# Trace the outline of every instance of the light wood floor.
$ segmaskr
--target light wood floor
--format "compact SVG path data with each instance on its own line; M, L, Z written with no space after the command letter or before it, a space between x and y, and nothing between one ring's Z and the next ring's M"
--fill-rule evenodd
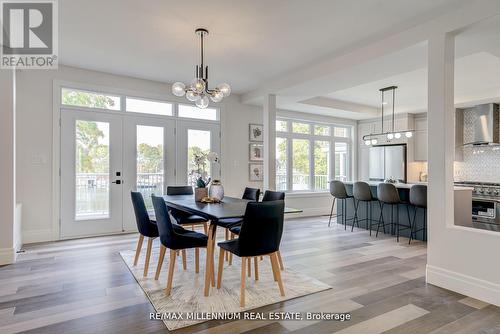
M398 245L392 236L370 237L365 230L346 231L338 225L327 228L327 217L314 218L286 220L282 251L285 266L308 274L330 285L333 289L261 308L256 311L331 312L350 312L352 320L348 322L318 321L214 321L179 330L174 333L301 333L463 333L500 333L500 308L424 283L424 270L426 259L426 244L415 242L409 247L403 238ZM26 253L20 255L18 263L0 268L0 333L28 332L33 333L147 333L168 332L162 322L149 320L149 312L155 311L123 262L118 252L125 249L134 249L137 235L130 234L56 242L26 246Z

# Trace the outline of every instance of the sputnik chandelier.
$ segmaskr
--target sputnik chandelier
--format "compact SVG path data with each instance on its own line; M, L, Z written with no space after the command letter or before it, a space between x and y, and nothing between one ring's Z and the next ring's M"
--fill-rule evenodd
M172 93L176 96L180 97L185 95L187 100L194 102L197 107L202 108L207 108L209 104L209 99L216 103L222 101L224 97L230 96L231 88L227 83L220 84L213 89L209 89L208 84L208 66L204 66L204 37L208 35L208 30L201 28L199 28L194 31L200 38L201 60L200 65L196 65L195 78L191 84L187 86L181 82L175 82L172 86Z

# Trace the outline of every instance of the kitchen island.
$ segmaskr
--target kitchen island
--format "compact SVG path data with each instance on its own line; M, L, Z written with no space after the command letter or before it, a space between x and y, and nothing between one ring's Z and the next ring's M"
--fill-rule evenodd
M414 184L427 184L425 183L394 183L395 186L398 190L402 204L395 206L385 205L383 211L384 223L389 224L392 216L395 223L399 214L399 221L401 225L408 226L411 218L412 223L415 216L415 226L414 229L418 231L415 237L418 240L425 240L425 236L423 230L425 218L423 209L418 209L414 217L414 206L408 206L410 189ZM467 221L471 219L471 208L472 188L468 187L454 186L455 196L455 219ZM378 222L380 215L380 206L379 201L375 200L370 203L370 209L367 208L367 202L359 202L358 215L359 227L368 229L369 223L367 219L371 209L372 226L372 230L376 231ZM354 217L354 200L351 198L345 201L346 205L346 212L347 224L350 228L353 220L348 220ZM377 185L382 182L372 181L367 181L370 186L373 198L377 199ZM354 181L344 181L348 195L353 195L352 190ZM400 236L408 237L410 232L408 228L400 231ZM342 206L339 201L336 205L337 214L341 214ZM386 233L395 233L397 230L390 231L390 227L386 226ZM381 224L379 233L384 233ZM337 222L342 224L342 219L338 218ZM456 223L456 225L462 225L462 223Z

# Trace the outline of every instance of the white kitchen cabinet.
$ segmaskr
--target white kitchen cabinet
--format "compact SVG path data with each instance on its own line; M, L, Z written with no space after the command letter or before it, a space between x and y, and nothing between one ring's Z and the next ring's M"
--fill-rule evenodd
M427 118L419 117L420 118L415 118L414 122L415 126L414 141L414 161L427 161L428 152L427 133Z

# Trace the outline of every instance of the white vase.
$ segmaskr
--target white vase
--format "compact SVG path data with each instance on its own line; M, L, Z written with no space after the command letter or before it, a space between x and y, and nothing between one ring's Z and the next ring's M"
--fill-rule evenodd
M224 197L224 189L220 181L218 180L213 180L210 185L209 190L209 196L213 198L217 199L221 202Z

